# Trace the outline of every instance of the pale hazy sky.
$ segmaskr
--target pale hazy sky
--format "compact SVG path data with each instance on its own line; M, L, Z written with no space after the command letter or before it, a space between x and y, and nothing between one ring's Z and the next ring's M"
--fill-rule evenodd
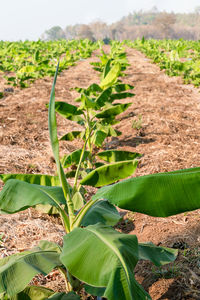
M10 40L12 41L22 39L38 39L44 31L56 25L60 25L64 29L67 25L79 23L88 23L98 19L110 23L114 22L131 12L135 10L147 10L155 6L160 10L179 12L189 12L193 11L195 7L200 6L200 0L148 0L90 0L0 0L0 40Z

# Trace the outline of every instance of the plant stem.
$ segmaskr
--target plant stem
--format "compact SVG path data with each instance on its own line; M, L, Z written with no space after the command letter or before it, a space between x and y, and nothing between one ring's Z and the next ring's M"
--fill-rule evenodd
M66 288L67 292L68 292L72 291L72 287L68 279L67 274L65 269L61 267L58 267L58 269L63 276L65 280Z
M73 229L77 227L80 227L81 223L82 220L85 215L91 206L92 206L98 201L100 200L91 200L89 201L85 204L85 205L80 211L75 218L73 225L72 229L73 227Z
M88 140L87 138L86 140L83 147L80 158L78 166L76 171L74 183L74 189L77 190L77 183L80 170L81 165L83 158L86 148L86 147Z

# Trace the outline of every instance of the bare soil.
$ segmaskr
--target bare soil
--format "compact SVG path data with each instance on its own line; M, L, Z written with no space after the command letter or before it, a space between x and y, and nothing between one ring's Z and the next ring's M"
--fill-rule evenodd
M135 86L135 97L127 100L133 102L132 106L120 116L121 122L115 127L124 133L118 138L112 138L105 147L128 150L143 153L135 177L147 174L200 166L200 97L199 90L190 85L183 85L181 78L176 77L170 78L140 52L132 49L127 49L127 56L130 64L124 81ZM119 230L136 235L141 242L151 241L157 245L179 248L179 256L176 262L162 269L155 268L152 264L145 262L140 262L136 270L136 278L150 294L153 300L164 299L200 299L200 224L200 211L196 211L167 218L155 218L137 213L126 213L125 220L118 225ZM48 138L47 104L49 100L52 82L52 78L45 78L36 82L31 87L21 90L16 88L12 91L6 92L6 96L0 100L0 173L39 173L54 174L55 166ZM3 236L0 245L0 257L4 256L31 248L37 244L39 240L44 239L61 243L64 232L61 224L58 218L42 215L30 208L29 210L10 216L4 215L0 216L0 232ZM94 56L63 72L58 78L56 86L56 99L74 103L73 99L77 96L75 91L71 91L72 86L85 87L92 83L100 81L98 75L89 63L98 59ZM61 291L65 285L57 272L53 271L48 277L38 276L33 280L34 284L40 284ZM58 133L60 137L68 131L78 129L77 125L58 116ZM66 143L61 142L61 154L68 153L78 148L82 144L75 142ZM1 77L0 82L0 92L7 88L5 81Z

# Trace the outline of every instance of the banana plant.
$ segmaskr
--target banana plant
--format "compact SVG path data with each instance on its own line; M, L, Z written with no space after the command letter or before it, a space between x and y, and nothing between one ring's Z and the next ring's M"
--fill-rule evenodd
M83 128L80 130L75 130L67 133L59 139L70 142L77 138L84 141L83 149L79 149L62 158L62 164L65 169L71 167L74 169L67 172L67 177L75 176L75 183L77 183L79 173L82 178L81 184L86 184L98 187L113 183L118 180L130 176L134 171L137 165L137 158L141 156L140 154L127 151L113 150L99 151L103 144L106 138L111 136L116 137L122 133L112 127L119 122L116 117L127 109L132 103L120 103L119 100L135 96L130 90L134 89L131 85L122 83L119 79L121 72L121 64L117 63L111 65L109 60L102 70L102 77L99 85L94 83L87 88L74 88L80 95L76 100L80 106L75 106L65 102L55 102L55 109L59 114L67 119L78 123ZM110 174L106 179L105 174ZM104 175L101 178L100 173ZM117 103L113 102L118 99Z
M27 87L38 78L42 78L45 76L54 76L57 61L61 56L59 72L75 64L76 61L87 58L92 54L93 50L97 49L100 43L94 43L86 39L87 40L74 40L68 41L64 40L54 41L46 41L48 42L40 41L10 42L0 42L0 70L9 74L4 76L9 84L23 88ZM12 72L12 75L9 73Z
M101 55L96 56L99 57L99 62L92 62L91 65L93 65L95 70L101 72L102 74L103 77L104 75L104 70L106 71L108 67L113 66L116 64L120 64L121 66L121 71L124 71L126 70L127 66L129 66L128 60L127 59L125 50L120 42L116 41L111 41L111 48L109 53L106 53L101 47ZM121 76L123 77L126 76L123 72L121 72L120 75ZM107 64L107 68L105 68L106 66Z
M80 299L80 291L84 288L87 293L110 300L122 299L129 300L135 300L151 299L150 295L135 281L134 269L139 260L150 260L158 267L175 260L177 254L177 250L156 246L151 243L139 243L136 236L120 233L112 227L121 219L116 206L136 212L140 212L155 216L162 217L200 208L200 168L191 169L151 175L130 179L99 189L93 197L76 212L75 205L74 191L67 181L59 156L59 144L57 132L55 109L55 91L56 73L52 89L49 106L49 132L52 149L56 163L58 175L57 177L41 175L37 175L37 185L32 174L31 183L20 180L8 178L0 194L0 207L1 213L12 214L40 204L48 204L55 207L59 211L66 233L63 238L63 248L53 242L41 241L36 248L0 259L0 299L21 299L27 298L32 300L45 299L63 299L76 300ZM63 275L66 281L66 292L58 293L43 287L29 286L30 281L38 272L46 275L56 267ZM61 186L50 185L51 181L55 183L59 180ZM49 182L49 187L41 184L45 182Z
M109 61L103 70L100 84L93 84L86 88L75 88L81 95L75 100L80 103L78 107L65 102L55 102L55 109L57 113L69 120L76 122L82 126L82 130L76 131L68 132L59 140L72 141L77 138L84 141L83 148L64 156L61 160L62 167L67 170L64 175L68 178L74 178L74 183L72 195L76 210L79 210L85 201L85 190L82 185L88 185L98 187L113 183L121 179L127 178L135 172L140 154L132 152L113 149L104 151L100 150L106 138L112 136L117 137L122 133L112 127L119 122L116 117L127 109L132 103L120 103L119 100L134 96L134 94L128 91L134 89L131 85L122 83L119 79L121 71L121 65L117 63L111 66ZM59 186L60 184L58 177L47 177L43 175L19 174L0 174L0 178L5 182L9 179L16 179L35 184L42 184L48 186ZM50 214L59 213L56 209L49 205L35 205L39 211ZM118 103L112 103L118 99Z

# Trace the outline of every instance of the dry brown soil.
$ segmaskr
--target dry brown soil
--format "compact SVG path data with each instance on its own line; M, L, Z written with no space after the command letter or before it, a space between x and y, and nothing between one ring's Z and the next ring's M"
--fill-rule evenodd
M126 72L127 76L124 81L135 86L135 97L128 100L133 102L132 106L121 116L121 123L115 126L123 132L122 136L112 139L107 143L106 147L141 152L143 156L140 161L136 176L185 168L200 166L200 97L199 90L190 85L183 85L182 80L176 77L170 78L142 54L134 49L127 49L127 55L130 65ZM155 218L136 213L129 213L125 215L126 222L122 222L119 226L119 230L137 235L140 241L151 241L157 245L162 245L181 248L178 260L166 268L159 270L149 263L140 262L136 270L136 278L150 294L153 300L164 299L200 299L199 289L200 285L200 224L200 211L196 211L167 218ZM45 78L35 82L31 87L23 90L15 88L13 92L7 92L5 97L0 100L0 173L39 173L54 174L55 166L49 142L48 133L47 109L44 105L48 103L53 78ZM1 257L35 246L41 238L61 243L64 232L58 219L43 215L30 209L25 212L10 216L4 215L0 217L0 232L3 236L0 246L0 253ZM77 92L70 91L71 86L85 87L94 82L99 83L98 73L93 70L89 63L97 59L94 55L89 59L80 62L75 66L63 72L58 78L56 88L56 101L63 100L72 104ZM48 277L39 276L34 279L34 284L41 284L59 290L63 290L63 282L57 272L53 271ZM78 129L78 126L58 116L58 131L59 137L71 129ZM77 143L67 143L61 142L61 154L71 152L82 145ZM0 83L0 91L7 87L2 77Z

